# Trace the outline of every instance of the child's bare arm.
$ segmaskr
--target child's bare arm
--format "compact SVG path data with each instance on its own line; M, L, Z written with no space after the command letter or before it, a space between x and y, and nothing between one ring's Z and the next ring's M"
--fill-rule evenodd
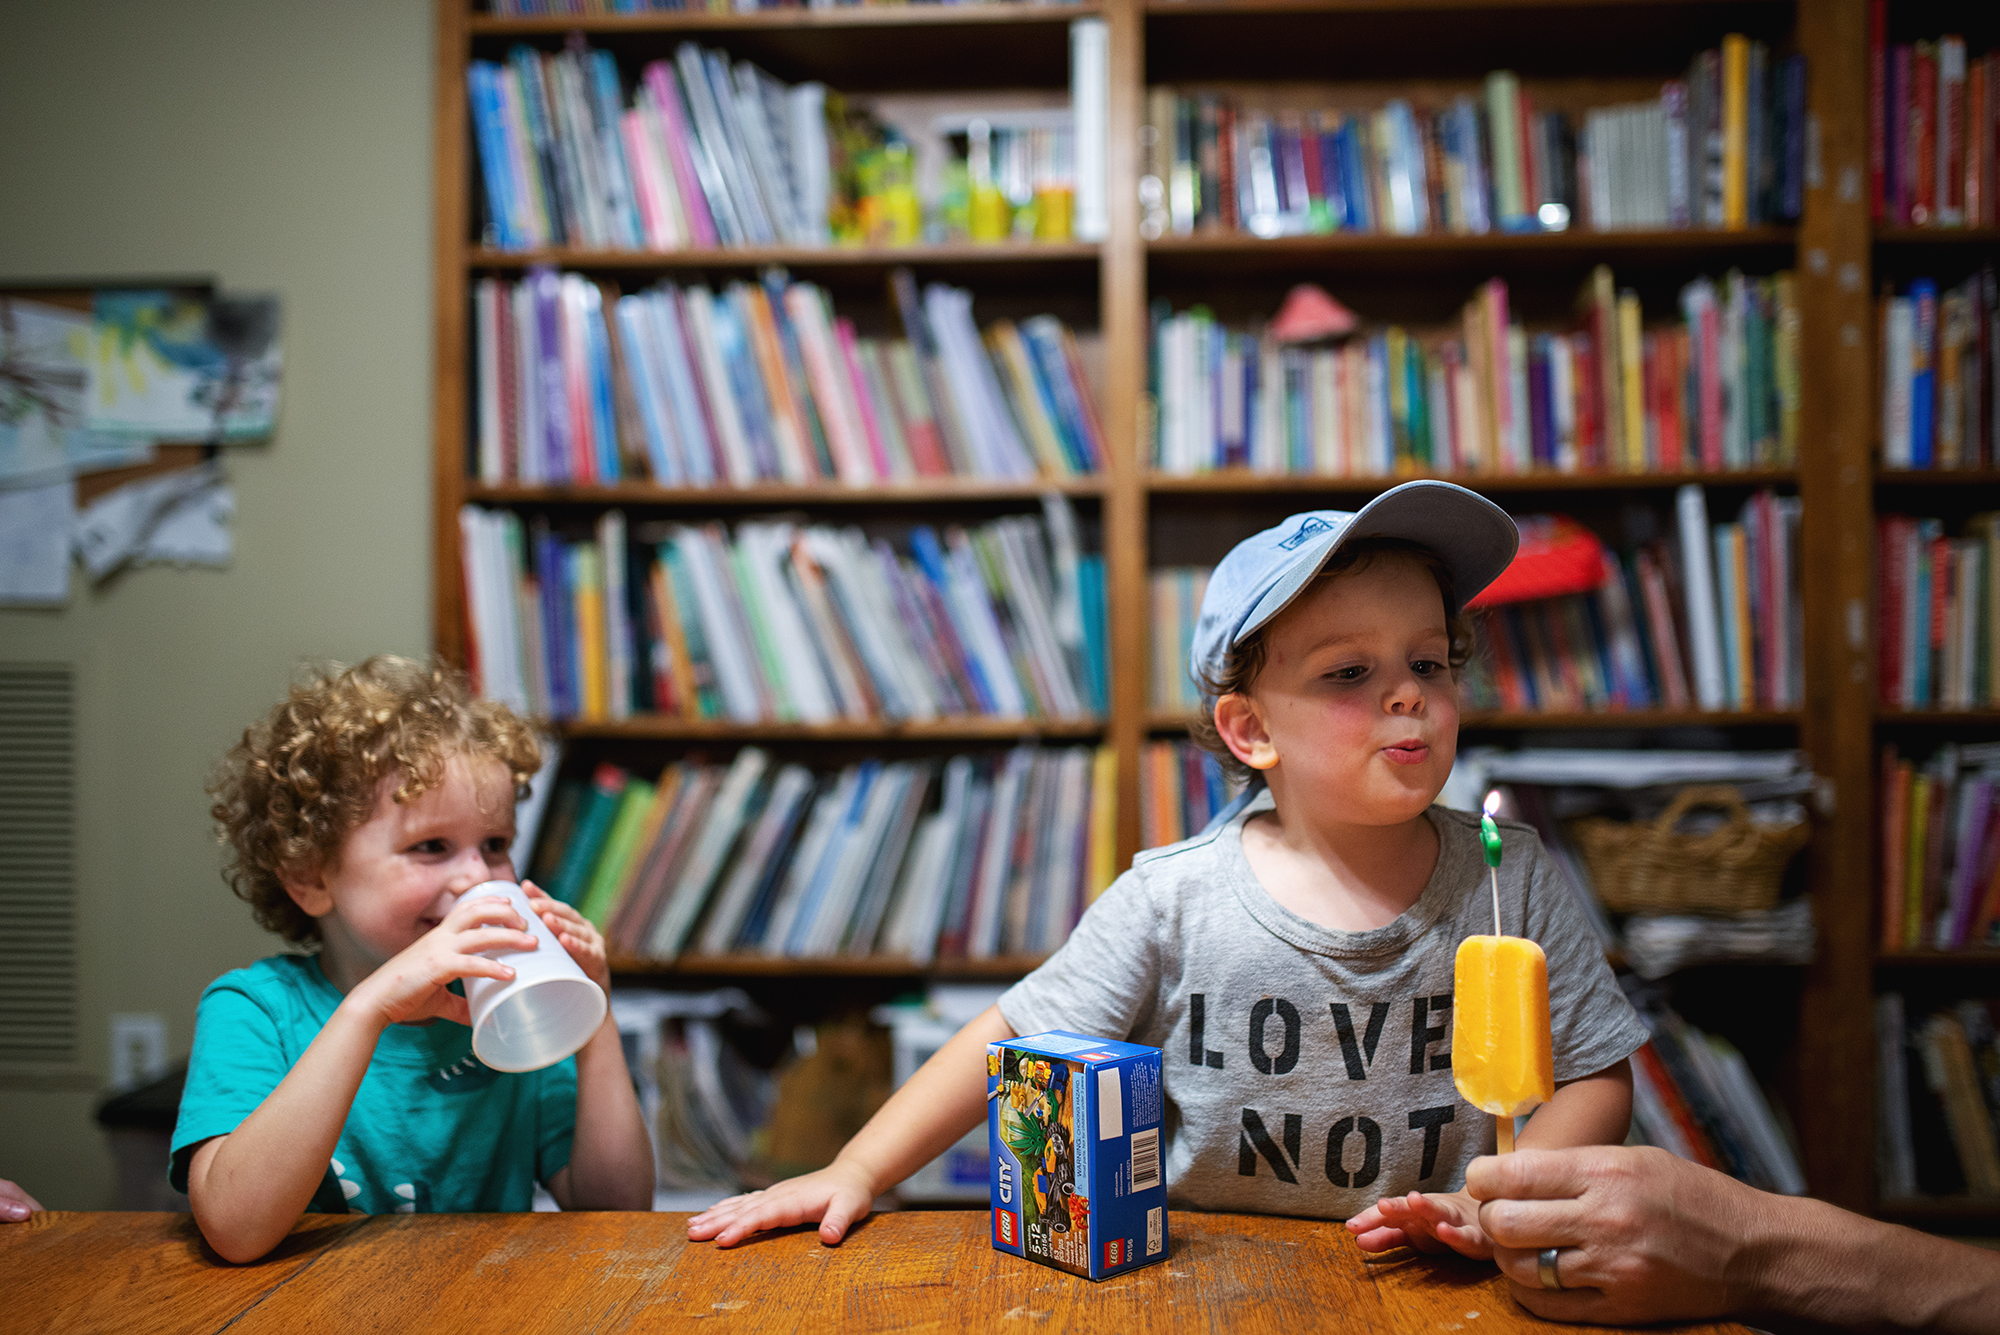
M576 1055L577 1086L574 1135L569 1163L549 1177L548 1190L564 1210L647 1210L651 1207L655 1174L651 1147L613 1018L608 1015L587 1044ZM558 941L590 978L610 994L611 982L603 936L574 908L551 898L530 882L522 883L529 900Z
M762 1230L819 1221L822 1242L838 1244L851 1223L867 1214L875 1197L950 1147L985 1116L986 1045L1017 1036L995 1005L966 1025L898 1090L852 1139L828 1168L777 1184L769 1189L725 1200L689 1221L689 1238L730 1246Z
M444 990L452 980L469 976L512 977L513 969L478 954L484 950L532 948L533 943L518 915L504 900L485 897L460 903L439 926L363 980L348 995L278 1085L233 1132L204 1142L190 1159L188 1186L191 1208L206 1240L225 1259L242 1263L263 1256L290 1230L320 1184L380 1035L390 1023L433 1017L469 1022L464 999Z
M1520 1148L1554 1149L1597 1144L1622 1144L1630 1128L1632 1099L1632 1079L1629 1060L1622 1060L1603 1070L1557 1087L1553 1100L1534 1111L1516 1144Z

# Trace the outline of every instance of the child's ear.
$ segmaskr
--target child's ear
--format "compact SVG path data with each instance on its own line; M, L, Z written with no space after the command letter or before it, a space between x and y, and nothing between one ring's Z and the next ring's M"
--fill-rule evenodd
M321 918L333 909L333 899L321 868L310 869L289 869L280 873L281 884L295 904L310 917Z
M1268 770L1276 764L1279 757L1257 706L1249 696L1239 693L1229 693L1218 698L1214 707L1214 719L1217 732L1236 759L1253 769Z

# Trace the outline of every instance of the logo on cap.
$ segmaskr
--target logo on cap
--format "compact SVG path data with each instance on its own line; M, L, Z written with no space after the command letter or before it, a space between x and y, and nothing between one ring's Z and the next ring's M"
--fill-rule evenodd
M1283 550L1295 550L1308 539L1318 534L1332 532L1334 527L1318 516L1308 516L1300 526L1297 532L1279 544Z

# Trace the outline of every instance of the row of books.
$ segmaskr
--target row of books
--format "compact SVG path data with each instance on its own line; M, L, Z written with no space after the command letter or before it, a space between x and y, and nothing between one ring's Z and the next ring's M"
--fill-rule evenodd
M538 882L599 926L616 954L651 959L748 953L794 958L891 956L916 960L1046 954L1060 945L1085 907L1111 881L1115 834L1115 761L1109 748L1023 746L1005 752L918 760L865 759L828 774L776 760L761 748L743 747L727 765L692 758L671 763L652 780L608 762L558 785L533 865Z
M684 41L671 59L650 62L626 85L613 53L576 40L557 53L516 44L503 62L476 60L467 69L467 88L482 185L484 243L508 251L560 245L605 249L672 251L691 248L914 242L923 224L910 144L863 106L812 80L789 86L751 63ZM1103 236L1102 153L1109 49L1102 20L1081 19L1072 24L1073 111L1063 117L1064 152L1039 156L1037 186L1059 182L1074 195L1074 234L1090 241ZM1060 227L1039 234L1069 240L1072 220L1066 212Z
M2000 635L2000 606L1996 606L1996 561L2000 561L2000 513L1975 514L1964 524L1964 536L1947 538L1943 520L1892 515L1877 518L1878 687L1882 703L1893 708L1974 709L2000 705L2000 674L1995 673L1996 635Z
M1192 714L1203 707L1203 693L1188 671L1193 635L1212 566L1157 567L1149 575L1151 622L1149 698L1154 709Z
M1912 42L1889 42L1887 0L1871 0L1869 39L1869 155L1872 217L1879 223L1902 227L1989 227L2000 221L2000 200L1996 200L1996 140L2000 140L2000 50L1969 57L1965 38L1954 34Z
M1797 587L1800 503L1764 489L1748 499L1736 521L1709 523L1697 489L1683 489L1677 542L1657 539L1607 557L1606 578L1595 592L1490 608L1480 616L1479 648L1462 693L1467 709L1565 712L1654 708L1719 710L1794 709L1803 701L1803 634Z
M750 244L818 245L828 243L833 184L824 85L786 86L753 65L687 42L678 47L673 61L652 61L635 81L629 106L614 55L576 43L555 54L516 44L504 63L474 60L467 70L468 93L484 188L486 242L508 250L560 245L629 249Z
M1497 277L1482 286L1463 310L1457 330L1416 334L1394 325L1337 345L1287 346L1270 334L1227 330L1202 306L1176 315L1161 302L1154 311L1155 467L1185 475L1233 466L1278 474L1389 475L1412 471L1444 473L1716 471L1790 466L1798 456L1800 322L1791 273L1758 279L1731 270L1720 283L1701 277L1682 288L1680 324L1645 328L1637 294L1617 288L1609 267L1599 266L1578 299L1578 322L1566 331L1529 331L1511 315L1508 286Z
M647 527L631 542L622 511L606 511L589 537L556 532L544 518L467 506L460 513L469 661L482 692L541 718L612 719L651 714L746 723L932 719L967 715L1077 719L1103 715L1109 695L1102 556L1081 552L1068 502L1052 496L1041 517L1007 516L973 528L918 526L890 539L860 530L774 520Z
M473 472L482 482L593 483L645 477L663 485L704 487L833 480L850 485L950 476L1020 479L1096 473L1104 458L1099 420L1075 338L1053 315L992 323L982 339L973 322L971 293L936 283L919 292L907 269L893 275L904 338L862 337L821 288L770 269L756 282L736 281L721 291L666 283L629 296L577 274L535 267L518 284L491 277L477 283L474 300L476 391Z
M1141 846L1149 848L1171 844L1200 833L1217 813L1240 791L1240 786L1224 773L1216 757L1189 741L1153 741L1143 745L1140 763Z
M1934 279L1917 279L1885 292L1878 302L1881 331L1881 456L1884 467L1896 469L1977 468L2000 464L2000 407L1996 407L1996 383L2000 383L2000 281L1990 263L1963 282L1941 292Z
M1695 59L1685 79L1668 82L1656 101L1586 110L1580 133L1568 110L1539 108L1512 71L1491 72L1480 96L1460 95L1444 108L1420 108L1398 97L1377 108L1265 112L1210 92L1155 88L1149 93L1141 182L1142 228L1148 236L1222 230L1273 236L1351 231L1396 234L1560 231L1569 228L1742 228L1798 218L1804 181L1805 63L1797 54L1773 62L1764 43L1733 34Z
M1880 777L1881 945L1886 951L1978 949L1995 943L1994 923L2000 920L2000 744L1945 745L1923 760L1901 754L1894 744L1883 746Z
M1926 1014L1913 1014L1902 993L1878 994L1875 1003L1877 1096L1878 1102L1876 1157L1879 1194L1885 1198L1969 1196L1987 1199L2000 1198L2000 1145L1995 1138L2000 1121L2000 1039L1996 1039L1996 1001L1968 998Z
M1808 1189L1796 1151L1742 1054L1724 1038L1701 1031L1664 1005L1641 997L1639 1010L1653 1037L1632 1056L1633 1128L1645 1142L1769 1191L1801 1196Z

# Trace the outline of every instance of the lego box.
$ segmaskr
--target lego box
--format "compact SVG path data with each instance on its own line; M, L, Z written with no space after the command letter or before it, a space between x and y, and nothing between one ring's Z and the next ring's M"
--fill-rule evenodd
M1161 1143L1163 1106L1161 1049L1056 1030L988 1045L988 1111L992 1239L994 1248L1097 1281L1166 1258L1168 1250L1166 1195Z

